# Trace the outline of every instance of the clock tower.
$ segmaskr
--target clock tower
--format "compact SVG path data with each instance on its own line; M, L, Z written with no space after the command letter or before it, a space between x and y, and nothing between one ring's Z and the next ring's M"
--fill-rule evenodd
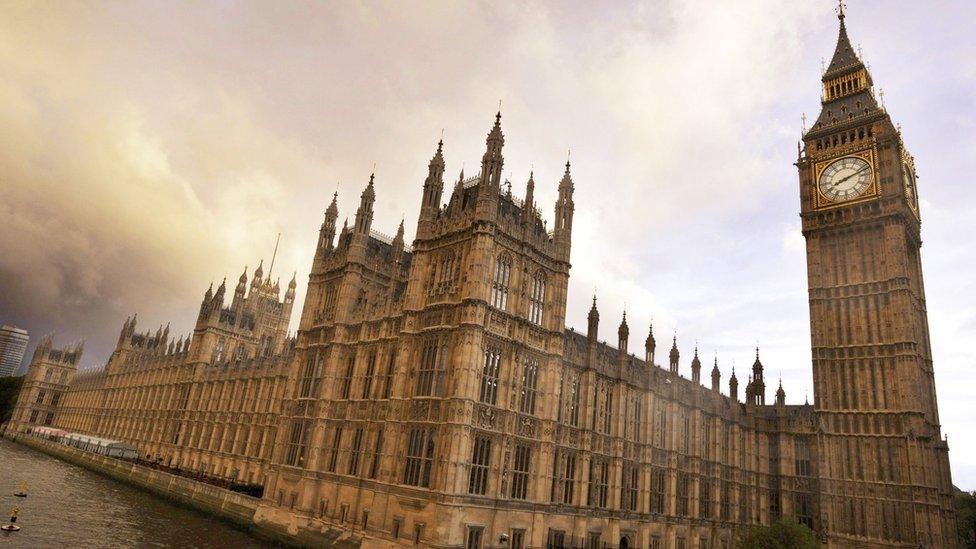
M832 59L822 76L822 109L817 119L803 137L803 149L796 164L799 174L802 227L806 238L815 406L819 422L818 435L821 487L821 522L829 546L872 546L952 547L956 545L947 443L941 437L920 258L920 215L917 197L915 166L899 131L874 93L872 77L850 43L841 6L839 35Z

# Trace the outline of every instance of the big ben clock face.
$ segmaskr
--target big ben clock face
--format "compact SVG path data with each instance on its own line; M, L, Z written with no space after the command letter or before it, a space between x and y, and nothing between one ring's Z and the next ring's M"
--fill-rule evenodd
M915 180L913 170L908 165L903 163L902 165L904 189L905 196L907 201L911 207L917 209L917 197L915 189Z
M865 160L859 157L847 157L837 160L824 169L820 176L819 183L819 188L824 197L833 202L841 202L854 199L862 195L869 189L872 179L872 169L870 164Z

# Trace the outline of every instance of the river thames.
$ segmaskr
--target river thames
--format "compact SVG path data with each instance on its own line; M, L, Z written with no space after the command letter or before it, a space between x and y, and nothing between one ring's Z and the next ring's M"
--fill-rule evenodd
M168 548L244 548L275 547L275 545L256 538L216 518L179 506L137 489L9 441L0 438L0 522L7 524L12 507L21 507L17 524L23 528L17 533L0 532L0 548L84 547L89 548L149 547ZM28 482L28 498L18 498L13 496L23 479Z

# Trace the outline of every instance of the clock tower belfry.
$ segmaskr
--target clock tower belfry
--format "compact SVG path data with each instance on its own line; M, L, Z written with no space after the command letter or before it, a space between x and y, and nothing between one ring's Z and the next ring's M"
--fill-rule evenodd
M914 161L883 105L878 103L869 71L850 44L842 6L836 51L822 76L822 107L819 116L803 136L803 146L796 164L799 174L802 227L806 238L815 407L818 417L822 527L830 546L905 546L950 547L956 546L947 445L940 431L920 257L920 225Z

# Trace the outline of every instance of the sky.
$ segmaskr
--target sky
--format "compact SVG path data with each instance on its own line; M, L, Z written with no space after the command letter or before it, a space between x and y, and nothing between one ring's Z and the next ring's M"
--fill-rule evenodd
M576 191L568 324L582 329L595 290L603 324L600 338L612 339L624 307L638 343L652 320L660 343L676 333L686 376L696 341L704 360L719 359L723 388L734 364L743 378L759 345L771 394L780 376L790 404L812 397L804 240L800 232L796 147L803 113L812 120L819 111L821 60L834 52L838 23L832 1L701 1L646 2L408 3L243 2L5 3L0 10L0 259L0 322L26 327L34 338L52 332L60 344L85 339L84 367L104 365L126 317L138 312L140 330L169 323L176 336L190 332L207 285L269 261L279 232L282 238L274 268L283 285L297 272L301 304L319 226L333 192L339 192L340 217L351 216L375 165L377 202L373 228L392 235L403 218L409 240L415 229L425 171L442 131L448 176L476 172L500 100L505 137L505 172L519 196L534 168L537 203L551 222L556 188L569 152ZM976 190L965 178L976 171L976 38L971 31L976 3L849 0L846 23L918 165L924 242L922 250L940 410L956 486L976 490L975 398L976 288L971 238L976 230Z

